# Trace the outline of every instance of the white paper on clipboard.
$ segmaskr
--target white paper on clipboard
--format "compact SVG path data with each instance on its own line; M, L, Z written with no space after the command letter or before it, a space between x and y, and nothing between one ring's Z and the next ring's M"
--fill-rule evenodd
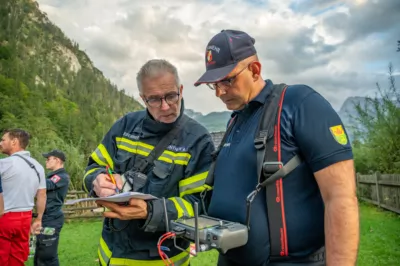
M145 194L137 192L124 192L122 193L121 193L106 197L90 198L76 199L68 200L63 204L68 205L72 205L81 202L93 201L102 200L110 202L115 202L117 203L126 202L133 198L146 200L150 200L157 199L157 197L155 197L149 194Z

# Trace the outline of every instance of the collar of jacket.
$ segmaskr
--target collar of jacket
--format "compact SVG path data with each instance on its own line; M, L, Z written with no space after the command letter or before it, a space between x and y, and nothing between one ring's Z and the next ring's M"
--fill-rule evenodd
M146 108L146 114L143 121L142 128L143 133L146 133L146 135L159 135L165 133L166 133L171 130L182 117L184 113L184 101L182 98L181 103L181 105L180 114L176 120L172 123L164 123L154 120L154 119L148 111Z
M63 172L67 171L63 168L60 168L60 169L50 172L47 174L47 178L52 177L54 175L58 174L62 172Z

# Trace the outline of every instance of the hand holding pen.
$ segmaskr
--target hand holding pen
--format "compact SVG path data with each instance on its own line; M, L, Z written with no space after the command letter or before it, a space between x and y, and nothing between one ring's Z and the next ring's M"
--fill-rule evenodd
M120 191L118 188L115 178L110 168L109 167L108 165L106 168L107 174L112 183L115 185L115 189L116 193L119 193Z
M119 193L119 192L122 188L123 183L121 178L119 174L112 174L111 170L107 169L107 173L103 173L99 174L93 182L93 189L97 196L100 197L105 197L113 195Z

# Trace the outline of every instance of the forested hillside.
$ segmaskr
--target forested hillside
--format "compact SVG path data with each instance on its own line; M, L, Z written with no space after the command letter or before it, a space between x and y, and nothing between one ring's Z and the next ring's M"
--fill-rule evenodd
M44 163L41 153L55 148L63 149L67 154L68 160L66 167L73 179L74 187L79 187L82 178L82 174L88 158L112 123L127 112L144 108L138 102L125 94L124 90L120 90L103 76L102 72L95 68L89 57L79 49L79 45L71 40L40 11L36 2L28 0L0 0L0 130L11 127L18 127L28 130L33 137L29 149L37 159Z

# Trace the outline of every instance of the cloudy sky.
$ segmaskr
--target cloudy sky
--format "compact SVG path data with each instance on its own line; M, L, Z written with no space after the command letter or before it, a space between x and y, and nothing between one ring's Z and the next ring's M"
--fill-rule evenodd
M256 39L256 47L263 65L263 77L277 83L283 82L288 84L301 83L311 86L329 100L335 109L339 109L344 100L350 96L373 95L376 82L387 85L387 65L392 62L397 72L400 67L400 52L396 52L397 42L400 38L400 0L394 0L184 0L39 0L40 9L48 14L49 19L61 28L68 37L79 43L80 47L87 53L97 67L120 88L124 88L129 94L138 97L135 79L138 68L148 60L154 58L164 58L177 65L184 87L184 96L187 107L203 113L225 110L225 107L207 86L194 87L193 84L204 71L204 61L205 47L212 36L223 29L236 29L246 31Z

